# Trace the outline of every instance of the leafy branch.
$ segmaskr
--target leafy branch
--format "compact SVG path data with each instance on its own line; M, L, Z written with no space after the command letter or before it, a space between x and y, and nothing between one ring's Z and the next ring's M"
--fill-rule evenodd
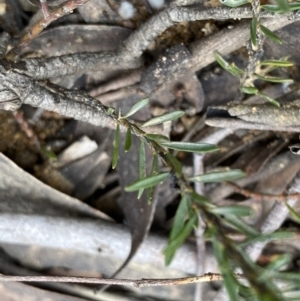
M151 189L163 181L170 177L174 179L181 192L181 201L175 216L172 230L169 238L169 242L164 251L166 258L166 264L170 264L177 250L184 242L198 222L198 212L200 212L207 226L207 232L212 239L214 250L224 278L224 283L232 300L239 300L238 294L244 290L243 285L237 281L233 273L235 269L230 265L234 264L242 269L245 276L251 285L250 289L255 299L264 296L269 300L283 300L274 284L258 277L263 270L252 262L241 248L236 245L234 241L227 237L222 226L224 222L237 230L237 231L246 235L247 239L244 244L249 244L255 239L268 239L245 223L239 218L251 214L251 209L246 207L236 206L230 206L218 207L210 202L207 198L196 193L191 184L192 182L199 181L209 182L214 181L233 180L244 176L243 172L239 170L230 170L219 172L210 173L189 178L182 171L181 163L170 153L169 149L191 152L203 153L217 151L218 146L199 143L171 142L166 142L159 137L150 136L137 125L126 118L129 117L147 104L147 100L140 100L128 113L123 116L120 113L112 112L108 107L109 115L117 124L117 129L122 126L127 129L127 137L129 132L139 137L142 145L146 144L152 151L154 156L153 163L159 157L170 171L159 173L157 169L157 163L155 163L149 176L145 177L143 152L140 151L139 170L144 170L140 175L140 179L125 188L127 192L137 191L139 195L141 190L147 190ZM152 118L154 119L147 121L144 125L163 123L177 118L183 114L179 111ZM117 130L115 139L114 157L116 157L118 150L119 130Z

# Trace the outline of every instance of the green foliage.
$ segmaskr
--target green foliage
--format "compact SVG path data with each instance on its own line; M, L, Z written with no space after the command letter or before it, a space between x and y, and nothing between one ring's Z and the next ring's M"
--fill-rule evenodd
M187 222L183 225L180 230L178 228L177 235L172 239L170 238L167 246L164 250L165 257L165 261L166 265L170 264L177 250L184 242L190 234L192 230L196 224L198 217L196 212L193 212L193 213L189 218Z
M149 99L147 98L141 100L132 107L127 114L126 114L121 118L127 118L134 114L141 109L147 105L148 105L149 101Z
M283 13L287 13L290 12L290 8L289 4L287 0L276 0L279 8Z
M282 60L278 61L279 60L271 61L266 61L261 63L261 66L268 66L270 69L260 71L264 74L256 74L258 73L253 74L253 81L258 79L274 83L293 83L292 79L273 77L275 76L266 76L265 73L273 70L278 67L283 67L290 66L293 64L287 61L287 58L283 58ZM277 107L280 107L280 104L278 102L267 95L261 92L253 85L247 86L241 86L240 91L246 94L258 95ZM237 73L238 68L232 64L230 65L227 61L223 59L219 53L215 53L215 57L217 61L222 67L233 75L240 78L244 72L242 70ZM275 35L271 32L273 38L276 39Z
M151 119L142 125L142 127L146 127L160 124L168 121L172 121L177 119L183 116L184 114L184 112L182 111L176 111L169 113L159 116L156 117Z
M278 44L282 44L282 42L280 38L270 30L266 27L262 25L260 25L260 27L262 31L265 35L276 43Z
M131 147L132 139L131 129L129 128L128 127L126 134L124 149L125 152L128 152L129 151Z
M294 235L284 230L268 234L261 234L245 222L242 218L253 213L252 209L245 206L233 205L220 207L213 204L207 198L196 193L190 185L190 182L198 182L209 183L235 180L244 176L243 170L220 170L187 178L183 173L181 163L170 153L168 149L186 152L197 153L209 153L219 150L218 146L209 144L185 142L171 142L167 137L157 134L147 134L137 126L132 124L126 119L147 105L150 100L144 99L135 104L124 116L117 116L112 110L108 112L117 120L117 127L113 155L113 168L117 165L120 129L119 124L127 127L124 151L129 151L131 144L131 132L140 138L139 158L138 162L139 174L139 180L124 188L128 192L138 191L138 199L145 190L148 202L152 201L156 185L171 177L181 193L181 200L175 215L168 243L164 250L165 262L169 266L178 249L188 237L193 229L198 226L198 216L201 215L207 226L207 231L211 238L215 254L223 277L223 281L231 301L240 300L241 295L247 300L279 301L283 300L272 283L274 275L285 278L299 279L300 277L286 273L282 274L279 270L288 263L289 258L283 256L273 262L265 269L258 267L245 253L241 248L256 242L285 238ZM291 83L292 80L268 75L269 72L279 67L287 67L292 66L287 57L279 60L267 60L260 63L255 74L251 74L253 81L243 81L244 85L240 87L241 92L252 95L259 95L274 105L279 107L279 102L260 92L254 85L255 79L273 83ZM262 31L266 36L278 43L282 42L276 35L259 23L258 19L254 18L251 23L250 34L252 46L257 47L258 30ZM229 64L219 53L215 53L216 61L227 71L241 80L247 73L233 63ZM146 127L160 124L178 119L184 114L181 110L155 117L144 123L141 127ZM225 235L221 228L224 224L245 236L244 241L237 245ZM239 266L250 284L249 289L238 282L233 273L235 266ZM146 144L153 151L153 160L150 175L146 175ZM158 164L159 156L169 171L160 174ZM300 216L291 208L287 205L292 215L300 222ZM278 9L285 10L283 2L278 3ZM234 5L238 6L236 1L232 0L226 2L234 1Z
M252 45L256 47L257 45L257 19L258 18L254 17L251 22L250 29L250 36L252 44Z
M140 143L139 152L139 179L141 180L145 178L146 178L146 156L145 145L143 141L141 139ZM144 190L145 189L141 188L138 193L137 200L138 198L139 200L142 195Z
M234 170L229 170L214 172L198 175L188 178L189 181L196 182L201 182L206 183L215 182L232 181L240 178L245 176L244 172L238 169Z
M148 132L145 136L150 139L158 142L168 142L169 140L169 138L163 135L155 134L148 134Z
M112 169L115 169L117 165L119 154L119 149L120 133L120 126L118 123L117 126L115 134L114 147L112 159Z
M223 277L223 281L231 301L239 301L238 291L239 285L236 279L233 274L233 270L229 262L228 256L226 256L225 247L218 239L217 234L217 229L214 229L214 232L212 236L212 243L214 251L221 273Z
M164 142L160 144L163 146L172 149L187 152L200 153L207 153L214 152L219 150L219 148L215 145L200 143L180 142Z
M150 174L150 176L154 176L157 175L158 171L158 157L155 153L153 156L152 166ZM154 186L152 187L151 187L146 190L147 196L147 202L150 203L151 203L152 200L154 195L155 190L155 186Z
M169 173L162 173L160 174L159 174L142 179L137 181L126 187L125 186L125 191L129 192L136 191L142 189L144 189L155 186L167 179L169 177Z
M262 8L270 12L277 13L285 13L279 5L273 5L269 4L271 5L263 5ZM295 11L300 9L300 3L298 2L294 2L292 3L288 3L289 10L291 11Z
M253 212L253 211L250 207L234 205L230 205L232 206L227 206L215 207L210 210L212 213L223 216L231 215L236 216L248 216L252 214Z
M300 223L300 214L287 203L284 204L287 206L287 207L291 216L296 220L296 222Z

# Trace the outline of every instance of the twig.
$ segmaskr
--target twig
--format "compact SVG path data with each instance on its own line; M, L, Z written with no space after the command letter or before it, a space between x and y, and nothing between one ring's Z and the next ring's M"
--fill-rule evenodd
M7 59L14 61L16 60L22 49L26 46L40 34L49 24L58 19L73 12L73 10L77 8L85 3L90 0L71 0L51 12L47 11L48 12L46 17L40 20L25 32L25 34L21 37L19 42L17 46L10 50L7 55ZM41 9L45 8L44 4ZM45 17L45 9L43 11Z
M115 91L121 88L123 88L136 84L140 81L141 77L141 69L140 69L132 71L128 74L122 74L121 76L117 77L105 84L103 84L96 88L90 91L89 93L92 97L96 97L103 94L111 91Z
M178 285L182 285L195 283L202 282L207 282L222 281L223 277L219 274L215 273L207 273L202 276L168 279L142 279L138 280L118 279L103 279L87 277L71 277L49 276L9 276L0 274L0 282L55 282L78 283L102 284L113 285L121 285L137 287L164 286ZM242 274L235 274L236 279L245 279Z
M299 193L295 194L285 195L275 195L265 194L253 192L249 190L242 188L239 186L231 182L228 182L226 183L233 187L235 192L239 193L248 198L252 198L261 201L273 201L286 202L289 200L293 200L297 201L300 200L300 195Z

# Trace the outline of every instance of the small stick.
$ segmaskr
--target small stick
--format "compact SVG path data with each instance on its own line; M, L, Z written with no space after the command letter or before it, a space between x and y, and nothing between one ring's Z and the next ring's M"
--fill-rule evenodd
M228 184L233 187L235 192L239 193L248 198L254 198L260 201L264 201L262 200L269 201L275 201L285 202L291 199L298 200L296 201L300 200L300 194L279 195L264 194L253 192L249 190L242 188L235 184L231 182L225 182Z
M18 45L9 51L6 57L7 59L12 61L16 61L18 56L24 47L26 46L40 34L45 28L49 26L49 24L58 19L73 12L73 10L77 8L82 5L89 0L71 0L64 4L59 7L51 12L49 12L48 7L46 0L40 0L41 4L41 8L44 14L45 18L40 20L29 29L20 39ZM46 17L45 13L49 15Z
M103 279L87 277L71 277L49 276L9 276L0 274L0 282L55 282L78 283L106 284L109 285L124 285L138 287L162 286L181 285L194 283L201 282L205 282L222 281L223 279L222 275L215 273L207 273L201 276L179 278L169 279L142 279L138 280L118 279ZM241 274L233 274L238 279L245 279L245 277Z

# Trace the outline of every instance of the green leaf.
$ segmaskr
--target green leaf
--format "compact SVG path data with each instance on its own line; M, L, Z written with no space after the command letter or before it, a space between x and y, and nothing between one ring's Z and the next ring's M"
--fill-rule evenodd
M277 0L277 3L280 9L283 13L287 13L291 11L290 10L289 4L287 0Z
M233 63L231 63L230 66L233 73L238 77L242 76L244 73L244 71L239 68Z
M153 157L152 166L150 174L150 176L154 176L157 175L158 171L158 158L157 154L154 153ZM147 201L149 205L152 201L154 195L155 189L154 185L153 187L148 188L146 192L147 194Z
M150 134L146 133L145 136L150 139L158 142L165 142L170 141L169 138L163 135L155 134Z
M248 216L252 214L253 212L252 208L244 206L232 205L228 206L223 206L217 207L210 209L211 212L215 214L222 215L227 215L244 216Z
M270 76L264 76L257 74L254 75L259 79L269 82L276 83L292 83L294 82L293 79L283 78L274 77Z
M289 211L289 212L291 215L296 221L296 222L300 223L300 214L296 211L287 203L284 204L287 206L287 207Z
M252 86L242 86L244 87L240 87L240 91L247 94L256 94L260 91L258 89Z
M116 169L115 168L117 165L119 154L119 148L120 132L120 126L118 123L117 126L115 134L115 139L113 145L114 145L112 161L112 169Z
M223 282L225 286L231 301L239 301L240 299L238 295L238 284L232 273L232 269L229 264L228 257L225 250L225 246L218 241L217 239L217 235L213 235L212 238L212 243L215 255L221 271L222 277L223 275Z
M280 38L270 30L264 26L262 25L260 25L260 27L262 31L267 37L271 39L276 43L278 44L282 44L282 42Z
M213 172L199 175L197 175L188 179L189 181L196 182L201 182L206 183L215 182L230 181L238 179L245 176L245 174L242 170L236 169L234 170L230 170L217 172Z
M215 145L211 144L200 143L180 142L165 142L160 144L163 146L171 149L188 152L199 153L207 153L214 152L219 150L219 147Z
M131 130L132 129L128 128L126 134L124 149L125 152L128 152L130 150L131 146L132 138L131 134Z
M300 276L299 272L282 272L278 273L278 272L273 274L275 279L279 279L284 281L293 282L299 283L300 281Z
M177 119L183 116L184 114L184 112L182 111L175 111L170 113L169 113L153 118L142 125L142 127L152 126L155 125L163 123L168 121L172 121Z
M258 278L261 281L270 281L270 277L272 280L274 273L274 271L278 270L289 263L290 263L291 259L291 256L288 254L284 254L280 256L274 261L269 264L268 265L260 274Z
M170 153L167 153L166 156L168 158L172 165L177 175L181 175L182 173L182 166L180 162Z
M165 264L168 265L170 264L177 250L184 242L187 238L188 237L197 221L198 217L196 212L194 212L194 213L184 226L179 234L168 244L164 251L165 257Z
M260 232L259 232L245 223L245 222L236 216L234 215L228 215L225 217L225 221L232 226L237 230L242 233L250 237L256 237L260 235Z
M111 115L115 112L115 108L111 107L107 107L106 110L106 114L110 116Z
M257 45L257 19L258 18L254 17L251 22L250 27L250 33L251 41L252 45L256 47Z
M211 208L217 207L215 205L211 204L207 198L203 196L196 193L197 192L192 191L191 194L192 200L196 203L197 203L202 206L203 205L209 205L210 209Z
M40 149L42 154L49 160L52 161L56 161L57 159L57 158L56 154L52 151L49 150L44 147L41 147Z
M187 218L188 214L188 198L186 194L183 194L178 208L175 215L173 224L171 232L169 241L172 242L178 235L182 230L184 226L186 218Z
M126 114L121 118L127 118L134 114L141 109L147 105L148 105L149 101L149 99L147 98L141 100L132 107L127 114Z
M234 76L238 77L241 75L237 71L235 66L233 67L217 52L214 53L216 61L218 62L221 67L223 67L223 68Z
M259 64L262 66L268 66L285 67L289 67L293 66L293 63L288 61L280 60L265 60L267 61L263 61Z
M273 240L280 240L296 238L296 234L294 232L290 231L276 231L276 232L264 234L260 234L257 236L248 238L239 244L240 247L245 247L246 245L253 244L259 242L267 241L269 242Z
M169 177L169 173L163 173L153 176L151 176L141 180L139 180L126 187L125 186L125 191L129 192L136 191L140 189L143 189L155 186L163 181Z
M272 104L276 106L276 107L280 107L280 104L275 100L266 95L266 94L260 92L256 94L267 100Z
M143 141L141 139L140 143L139 152L139 179L141 180L146 178L146 156L145 145ZM137 200L138 199L140 199L143 193L144 189L140 189L138 192Z

